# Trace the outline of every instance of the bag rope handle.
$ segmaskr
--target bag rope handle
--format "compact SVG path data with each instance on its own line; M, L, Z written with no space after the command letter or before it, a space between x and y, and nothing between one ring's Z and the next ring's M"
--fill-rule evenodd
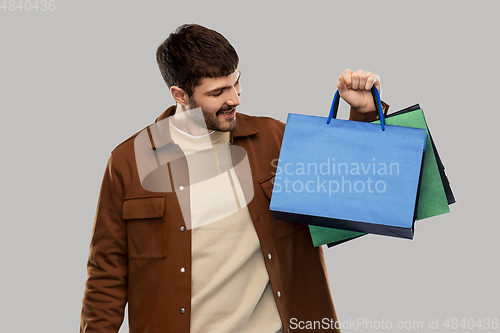
M383 132L385 129L385 117L383 113L383 109L382 107L380 95L378 90L374 85L371 90L371 92L377 112L379 113L379 115L381 122L381 128ZM326 124L329 124L332 118L336 119L336 118L338 111L340 97L339 95L339 91L337 90L334 96L331 107L330 111Z

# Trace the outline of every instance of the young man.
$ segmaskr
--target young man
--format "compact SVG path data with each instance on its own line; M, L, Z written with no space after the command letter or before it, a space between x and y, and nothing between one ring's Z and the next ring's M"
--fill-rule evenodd
M295 323L313 321L334 323L337 319L328 283L322 247L314 247L307 226L275 220L268 210L276 168L273 161L277 159L285 124L271 118L245 115L236 111L242 91L236 51L221 34L198 25L183 25L158 47L157 54L158 65L176 103L156 119L155 123L126 140L113 150L103 179L91 242L86 286L82 309L81 332L117 332L123 320L125 306L128 302L130 332L195 333L253 332L266 333L299 331ZM359 70L355 72L345 69L337 84L340 94L351 106L350 120L370 121L377 117L370 90L373 85L381 88L377 75ZM325 331L320 328L306 332Z

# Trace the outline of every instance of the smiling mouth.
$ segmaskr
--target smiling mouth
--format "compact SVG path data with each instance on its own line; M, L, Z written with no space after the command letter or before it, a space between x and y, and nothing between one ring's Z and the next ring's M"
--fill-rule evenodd
M231 115L235 110L235 108L232 108L232 109L225 111L219 111L217 112L221 115L228 116L226 115Z

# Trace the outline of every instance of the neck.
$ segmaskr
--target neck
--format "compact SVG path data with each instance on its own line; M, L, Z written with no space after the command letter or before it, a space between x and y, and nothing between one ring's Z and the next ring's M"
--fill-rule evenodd
M202 136L211 133L212 131L203 126L201 126L194 121L193 118L198 119L201 121L204 121L203 112L202 114L201 108L189 109L189 106L184 106L178 103L176 107L176 113L171 117L172 124L180 130L192 136Z

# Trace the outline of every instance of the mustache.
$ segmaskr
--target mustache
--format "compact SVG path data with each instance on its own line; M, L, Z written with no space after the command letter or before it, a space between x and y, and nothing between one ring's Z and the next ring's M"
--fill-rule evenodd
M216 115L218 115L222 112L228 111L237 108L233 106L224 106L226 107L221 107L216 113Z

